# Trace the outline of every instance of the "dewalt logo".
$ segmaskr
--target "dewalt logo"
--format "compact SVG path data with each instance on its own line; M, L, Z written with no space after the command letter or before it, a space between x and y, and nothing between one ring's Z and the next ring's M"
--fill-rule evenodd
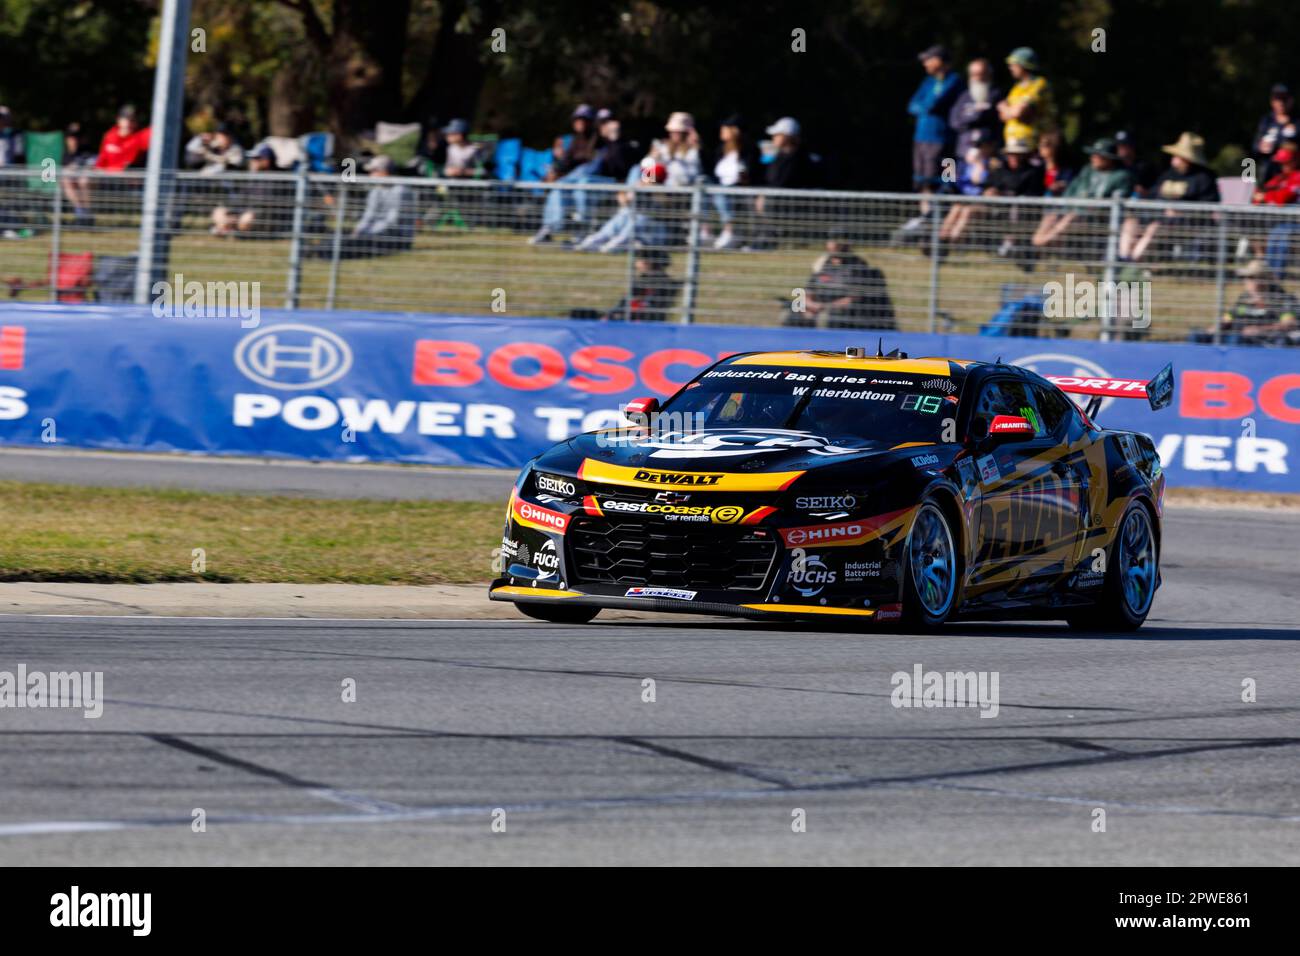
M646 483L696 487L717 485L724 476L722 474L670 472L660 471L639 470L635 473L634 480Z

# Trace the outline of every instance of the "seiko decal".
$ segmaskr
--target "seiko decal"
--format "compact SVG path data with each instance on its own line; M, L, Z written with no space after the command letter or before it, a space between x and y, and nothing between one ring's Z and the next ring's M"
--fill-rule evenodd
M573 496L576 492L576 485L572 482L559 477L539 473L536 477L536 487L540 491L566 496Z
M853 510L857 505L857 500L855 496L846 494L839 496L815 496L797 497L795 501L795 507L800 510L836 509L841 510Z

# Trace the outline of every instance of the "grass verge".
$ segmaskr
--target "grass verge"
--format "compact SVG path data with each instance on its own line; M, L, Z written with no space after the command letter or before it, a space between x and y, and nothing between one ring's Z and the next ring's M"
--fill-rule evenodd
M499 545L505 503L397 502L269 497L175 491L87 488L0 481L0 580L108 583L198 582L407 584L470 583L489 580L494 549ZM194 549L204 549L205 570L193 571Z

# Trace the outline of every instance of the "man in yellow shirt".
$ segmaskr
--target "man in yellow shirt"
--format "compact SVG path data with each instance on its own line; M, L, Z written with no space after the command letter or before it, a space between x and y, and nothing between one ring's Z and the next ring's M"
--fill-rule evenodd
M1046 79L1039 74L1039 62L1035 51L1025 46L1014 50L1005 60L1015 83L1004 100L998 104L998 113L1004 124L1004 141L1026 140L1036 144L1038 135L1054 127L1054 111L1050 86Z

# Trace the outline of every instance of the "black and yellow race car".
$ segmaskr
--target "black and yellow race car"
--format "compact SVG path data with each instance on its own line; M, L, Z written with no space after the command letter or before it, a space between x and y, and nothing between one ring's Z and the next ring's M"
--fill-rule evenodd
M664 403L645 398L625 406L628 426L580 435L555 446L526 465L512 490L492 600L513 601L525 615L552 622L586 623L605 607L769 618L852 619L934 628L953 618L1049 618L1092 629L1133 630L1146 620L1159 579L1163 474L1152 439L1143 434L1099 428L1093 421L1104 398L1146 398L1155 410L1172 401L1173 375L1169 366L1151 380L1049 379L1013 365L880 353L865 350L746 353L727 357L705 370ZM1092 396L1085 411L1064 392Z

